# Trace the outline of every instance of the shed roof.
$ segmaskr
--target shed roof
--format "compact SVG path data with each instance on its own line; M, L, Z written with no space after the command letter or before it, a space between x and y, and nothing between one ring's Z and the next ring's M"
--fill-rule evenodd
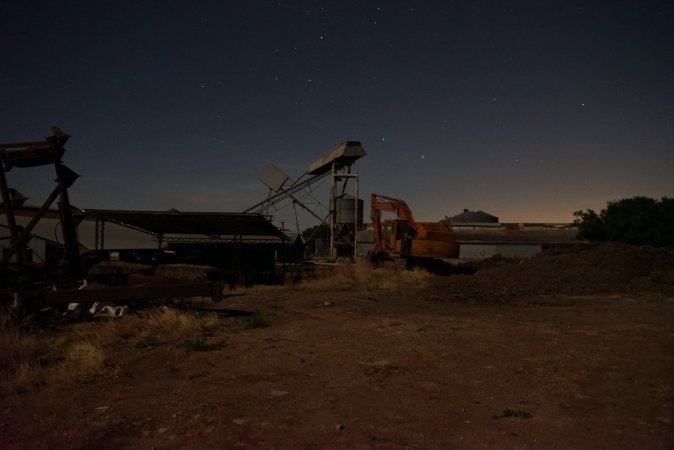
M88 209L85 212L103 220L158 236L170 234L181 235L237 236L247 236L287 238L285 234L260 214L254 213L189 212L169 211L136 211Z

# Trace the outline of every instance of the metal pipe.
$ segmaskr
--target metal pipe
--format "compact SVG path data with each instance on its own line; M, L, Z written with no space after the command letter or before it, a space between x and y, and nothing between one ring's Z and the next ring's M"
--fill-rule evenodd
M314 183L330 175L330 172L326 172L321 174L300 182L299 181L292 185L287 189L283 190L243 211L244 213L255 212L261 212L266 208L268 208L285 199L302 190Z

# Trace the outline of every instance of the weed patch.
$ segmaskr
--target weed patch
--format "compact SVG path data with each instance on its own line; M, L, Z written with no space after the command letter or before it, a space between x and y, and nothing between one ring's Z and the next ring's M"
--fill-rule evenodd
M197 315L168 308L160 308L103 322L80 323L46 334L33 330L22 330L7 328L0 329L0 386L11 391L24 391L46 385L63 385L83 383L97 377L104 377L116 374L121 370L108 349L122 345L140 349L150 348L177 342L189 351L208 351L222 348L223 343L210 343L204 337L213 337L223 325L216 314ZM254 328L267 324L258 318L245 323L245 327ZM204 336L194 339L185 336Z
M294 288L299 290L312 291L349 290L362 292L375 291L395 291L407 287L424 287L432 275L428 272L421 269L408 270L389 268L376 268L366 263L336 265L333 270L318 278L301 283Z
M526 411L519 410L511 408L507 408L503 410L502 414L494 417L496 419L515 417L517 418L528 419L532 418L533 416L532 414Z
M183 346L187 352L202 352L218 350L222 349L224 346L224 342L220 341L221 342L209 343L206 339L199 337L194 338L189 338L184 341Z
M65 356L63 360L48 369L51 374L50 379L55 379L59 380L65 384L75 384L81 381L86 381L98 376L107 376L116 373L117 367L115 363L107 354L104 349L97 346L90 342L78 342L72 344L65 352Z
M266 327L270 324L266 320L256 315L251 315L253 316L246 317L238 320L238 323L241 328L248 329L252 329Z
M140 349L156 347L162 344L162 342L157 335L153 334L143 334L136 339L134 346L134 348Z

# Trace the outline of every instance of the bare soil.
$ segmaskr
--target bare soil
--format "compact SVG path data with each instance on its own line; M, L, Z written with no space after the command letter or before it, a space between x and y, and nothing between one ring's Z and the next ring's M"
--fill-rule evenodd
M507 261L497 258L484 262L476 275L433 276L423 285L406 287L392 292L355 289L316 290L293 288L252 290L223 302L222 308L256 310L266 326L221 328L207 340L222 345L191 352L180 343L141 347L122 345L108 349L121 369L112 374L76 385L45 386L0 396L0 447L15 449L66 448L320 448L431 449L534 448L674 449L674 254L663 250L604 245L580 251L544 254L525 261Z

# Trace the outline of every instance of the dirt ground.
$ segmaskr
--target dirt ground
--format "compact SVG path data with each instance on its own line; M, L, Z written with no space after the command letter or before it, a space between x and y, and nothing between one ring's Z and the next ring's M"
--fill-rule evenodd
M0 396L0 447L15 449L64 448L254 448L435 449L526 448L595 449L674 449L674 255L668 251L607 245L581 251L545 254L519 263L492 258L475 275L431 276L424 282L392 291L348 288L325 290L292 288L252 290L222 302L225 308L255 310L267 326L244 328L224 328L208 339L224 343L211 351L190 352L180 345L109 348L122 369L112 377L104 377L75 386L48 387Z

